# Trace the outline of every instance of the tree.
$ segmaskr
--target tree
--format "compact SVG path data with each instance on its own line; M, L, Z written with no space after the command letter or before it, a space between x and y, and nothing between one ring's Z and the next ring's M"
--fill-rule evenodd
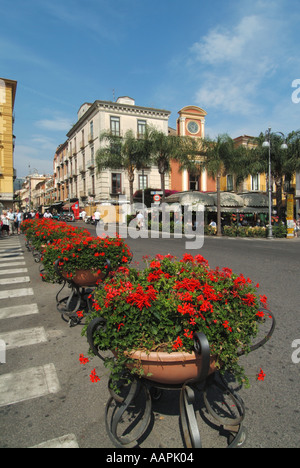
M234 142L227 134L217 135L216 140L212 140L208 137L202 140L202 145L205 155L201 166L207 170L209 176L217 181L217 235L221 237L221 200L220 181L222 173L231 173L235 170L234 163L237 153L242 151L234 146Z
M193 167L191 157L197 150L197 143L195 139L191 137L181 137L176 135L166 134L154 128L151 127L149 137L152 143L152 163L158 167L158 171L161 179L161 189L163 193L162 198L163 203L165 200L165 176L170 172L172 160L179 163L180 170Z
M126 171L129 182L130 190L130 203L133 204L133 184L135 176L135 170L139 170L146 165L149 160L150 150L147 137L144 139L136 139L132 130L128 130L124 137L125 138L117 136L110 132L103 132L100 136L100 142L107 142L108 144L99 149L96 154L96 161L98 174L105 169L122 169Z
M284 182L290 182L291 179L294 173L300 169L300 149L299 132L291 132L285 140L283 133L282 135L279 131L274 133L270 133L271 168L271 176L274 181L276 188L276 198L277 212L279 219L283 218L284 213L282 201ZM252 154L251 169L253 173L264 173L268 174L268 150L262 146L265 139L265 134L261 133L257 139L257 148ZM286 142L288 147L287 149L282 149L282 144ZM272 183L272 181L268 181L268 183Z

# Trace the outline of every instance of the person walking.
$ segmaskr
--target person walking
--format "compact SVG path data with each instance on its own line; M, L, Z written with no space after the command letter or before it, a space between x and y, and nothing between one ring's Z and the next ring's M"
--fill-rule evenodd
M8 213L9 225L9 234L10 236L15 234L15 223L14 225L15 218L15 214L11 208Z
M101 215L99 211L98 212L98 208L94 213L94 215L95 225L96 227L99 222L101 218Z
M17 211L15 218L15 228L17 229L17 233L19 236L21 232L20 227L23 219L23 215L22 213L18 208Z
M2 221L1 229L2 237L4 237L5 232L7 237L9 236L9 220L7 211L3 211L2 215L1 216L1 223Z

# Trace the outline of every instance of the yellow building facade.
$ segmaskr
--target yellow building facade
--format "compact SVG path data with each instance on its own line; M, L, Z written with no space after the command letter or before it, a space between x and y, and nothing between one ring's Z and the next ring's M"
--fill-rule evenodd
M16 91L17 87L17 82L6 78L0 78L0 211L4 208L8 209L13 207L13 197L14 193L13 188L13 183L15 176L13 159L14 149L14 137L13 132L14 114L13 116Z

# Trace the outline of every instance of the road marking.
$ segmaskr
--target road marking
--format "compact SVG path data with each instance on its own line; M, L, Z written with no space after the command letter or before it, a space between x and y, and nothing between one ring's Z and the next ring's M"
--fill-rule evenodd
M0 407L15 404L24 401L59 392L60 390L60 386L54 364L51 363L46 365L27 369L20 371L7 374L0 376Z
M44 442L35 446L29 448L79 448L76 437L74 434L69 434L64 436Z
M8 299L12 298L35 295L32 288L22 288L20 289L16 289L4 291L0 291L0 299Z
M24 261L12 261L14 262L2 263L1 264L1 268L6 267L12 267L26 265L26 262Z
M23 258L25 257L18 254L9 254L7 255L0 255L0 262L3 262L8 261L9 257L10 258L16 259L17 256L19 260L26 260Z
M22 248L21 247L20 241L16 240L14 242L10 241L5 241L4 240L0 241L0 243L1 248L4 247L9 247L7 248L13 247L11 248L16 247Z
M30 282L30 277L28 276L24 276L22 277L6 278L0 279L0 286L2 285L6 285L22 283L26 283Z
M28 304L24 305L18 305L9 307L1 308L0 311L0 319L7 319L25 316L33 314L38 314L39 312L37 304Z
M28 272L28 269L26 268L18 268L16 269L10 269L2 270L0 271L0 275L4 275L15 274L24 273ZM1 266L3 266L2 264Z
M4 341L6 345L6 349L12 349L47 342L47 338L46 333L44 327L34 327L36 328L21 329L4 333L0 333L0 340Z

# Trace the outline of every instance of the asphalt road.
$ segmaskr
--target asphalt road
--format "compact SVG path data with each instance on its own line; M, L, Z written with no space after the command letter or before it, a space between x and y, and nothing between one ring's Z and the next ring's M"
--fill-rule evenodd
M43 443L84 448L114 448L105 430L105 406L109 396L107 389L107 371L96 356L87 366L79 365L79 354L87 354L88 347L85 338L81 336L82 326L70 328L61 318L56 309L55 296L59 289L58 285L42 283L39 276L38 266L24 247L24 238L20 236L20 251L17 246L10 247L18 250L8 252L14 257L0 259L1 265L21 259L26 265L7 268L24 268L28 272L21 272L19 276L30 277L19 284L11 283L0 285L0 291L5 296L0 299L0 335L21 330L34 329L37 339L30 344L12 346L6 353L6 363L0 365L0 448L32 447ZM300 364L293 363L292 355L295 351L291 343L300 338L299 313L300 309L299 274L300 240L256 240L216 238L206 237L202 249L189 252L203 255L213 267L228 267L260 284L260 293L268 296L270 306L276 317L277 325L272 340L262 348L243 359L246 371L253 376L250 389L238 389L246 405L245 425L248 435L245 448L298 448L300 444L299 392L300 376ZM178 398L172 392L155 405L153 424L140 446L144 448L184 448L179 426ZM142 268L142 256L170 253L179 257L186 251L186 239L132 239L128 237L126 241L132 250L137 267ZM204 425L201 429L204 447L219 446L219 438ZM19 289L31 288L33 294L7 298L4 292ZM36 377L40 380L41 395L30 395L27 387L33 388ZM91 383L88 376L93 368L102 379L97 383ZM267 375L263 383L256 382L255 375L261 367ZM13 390L21 386L14 401L10 401L9 384ZM36 374L29 383L25 377L37 369L42 370L42 376ZM20 313L4 316L1 311L12 308ZM8 390L1 400L1 382L8 386ZM2 273L1 278L13 278L19 275L6 273ZM0 249L3 254L8 247L0 240ZM92 226L87 226L93 235L96 229ZM43 378L46 382L43 388Z

